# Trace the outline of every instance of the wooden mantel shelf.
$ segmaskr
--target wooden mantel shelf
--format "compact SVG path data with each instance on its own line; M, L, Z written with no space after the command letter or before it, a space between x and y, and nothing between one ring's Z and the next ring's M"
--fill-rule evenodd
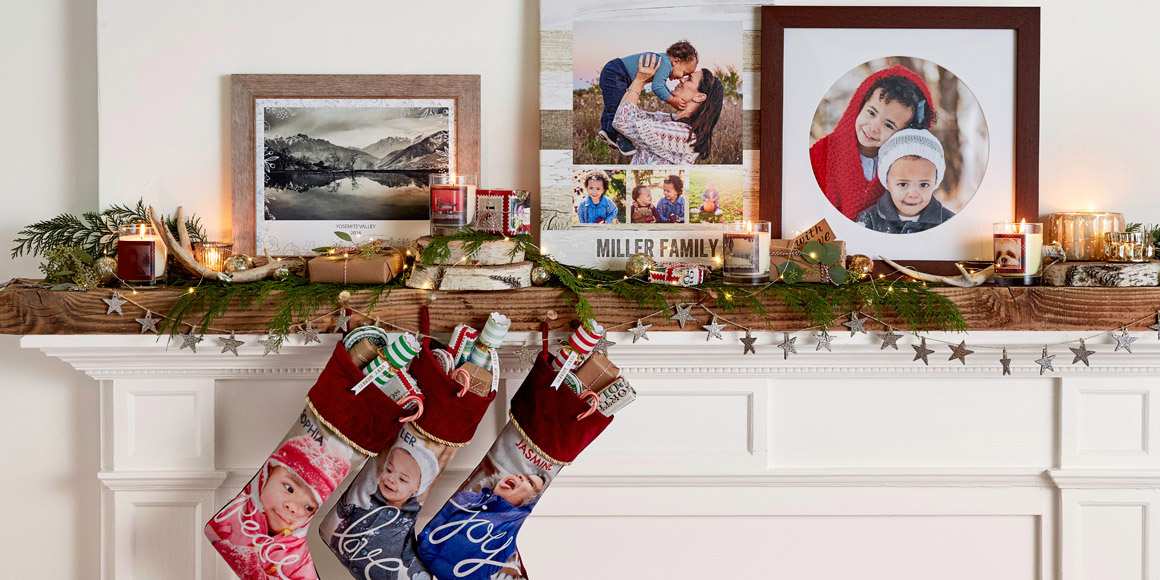
M1128 328L1143 330L1155 320L1145 320L1160 310L1160 288L1071 288L1049 287L1019 288L982 287L969 289L941 288L935 290L957 304L971 330L1107 330L1133 320L1143 320ZM512 331L536 330L546 310L555 310L560 316L551 323L555 330L568 326L573 310L565 290L554 288L532 288L502 292L434 292L399 288L384 296L372 311L376 317L410 328L417 328L419 307L433 294L436 300L430 302L432 331L445 332L461 322L482 322L489 311L504 311L513 321ZM140 328L134 319L143 315L134 305L124 306L125 316L107 315L103 300L112 292L106 289L87 292L59 292L13 285L0 291L0 334L137 334ZM739 310L728 314L730 319L758 330L785 330L808 326L803 317L774 298L767 300L765 316ZM606 293L589 295L599 320L609 325L634 320L654 311ZM240 333L265 333L274 308L267 305L244 310L234 308L213 323L215 327L232 329ZM167 313L182 293L181 289L160 288L143 290L131 298L155 313ZM650 319L655 331L679 329L674 321L658 316ZM695 291L672 295L671 302L697 300ZM364 311L368 298L356 297L350 306ZM331 321L321 320L318 327L331 328ZM899 320L889 322L903 326Z

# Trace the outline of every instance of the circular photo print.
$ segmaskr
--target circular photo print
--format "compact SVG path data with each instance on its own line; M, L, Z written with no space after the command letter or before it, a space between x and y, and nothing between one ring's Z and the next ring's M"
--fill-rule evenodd
M874 231L893 234L919 233L947 222L968 205L984 177L988 160L988 128L983 111L973 93L955 74L931 61L913 57L893 56L864 62L840 77L824 95L815 112L810 131L810 161L819 186L829 202L846 217Z

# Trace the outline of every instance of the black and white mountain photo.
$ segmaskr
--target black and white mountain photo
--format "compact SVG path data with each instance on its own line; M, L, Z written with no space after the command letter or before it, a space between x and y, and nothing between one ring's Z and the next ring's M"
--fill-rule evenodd
M448 107L374 107L281 106L263 108L264 207L266 220L429 220L428 176L433 173L447 173L449 169L451 117Z

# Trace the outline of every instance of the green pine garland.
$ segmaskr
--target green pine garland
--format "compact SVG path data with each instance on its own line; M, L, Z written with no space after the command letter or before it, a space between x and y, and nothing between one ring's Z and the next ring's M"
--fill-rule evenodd
M775 298L805 316L812 326L829 327L853 311L865 312L881 318L894 313L910 328L965 331L965 322L954 303L919 282L903 280L875 280L853 281L851 275L841 284L790 283L780 282L752 288L726 285L719 274L694 289L715 296L715 307L724 312L746 309L765 314L764 301ZM188 323L204 332L231 307L247 308L274 302L277 306L267 332L277 335L289 333L293 324L339 306L338 296L344 289L355 295L369 293L372 298L367 310L371 309L394 289L405 287L401 277L385 285L355 286L331 283L312 283L300 276L292 275L282 280L267 280L245 284L204 282L193 292L183 295L168 314L167 330L177 334ZM658 310L669 308L672 295L687 289L625 277L623 273L565 265L541 253L528 236L514 236L516 252L523 250L527 259L548 272L571 296L577 318L583 320L595 318L595 312L588 297L595 293L607 292L641 306ZM446 259L450 254L449 242L463 242L465 251L469 256L479 251L484 242L506 238L473 230L466 230L451 236L434 238L423 250L419 262L429 265ZM823 257L806 260L814 263L830 261ZM201 313L197 323L185 322Z
M80 215L65 213L32 224L19 231L11 251L11 257L15 259L23 255L43 255L56 248L77 246L93 257L115 254L117 237L120 226L148 220L143 200L139 200L135 206L116 204L100 212L85 212ZM196 242L206 241L205 229L195 214L185 220L191 239ZM164 216L163 219L173 234L178 235L175 216Z

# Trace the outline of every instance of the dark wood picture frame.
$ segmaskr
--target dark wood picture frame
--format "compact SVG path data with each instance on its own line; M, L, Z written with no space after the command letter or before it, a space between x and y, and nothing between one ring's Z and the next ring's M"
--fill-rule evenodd
M855 29L890 28L913 29L1009 29L1015 32L1015 64L1013 189L1015 193L1013 203L1015 220L1037 221L1039 216L1039 196L1038 192L1040 39L1040 11L1038 7L1000 8L978 7L874 7L764 6L761 10L761 29L760 218L771 222L775 239L780 236L782 214L783 104L784 91L783 72L785 30L801 28ZM910 264L946 265L951 263L938 261L915 262Z
M231 74L231 143L233 211L232 215L234 251L253 255L255 251L256 219L255 146L255 100L275 98L346 98L451 99L455 101L456 155L456 173L480 177L480 77L476 75L307 75Z

